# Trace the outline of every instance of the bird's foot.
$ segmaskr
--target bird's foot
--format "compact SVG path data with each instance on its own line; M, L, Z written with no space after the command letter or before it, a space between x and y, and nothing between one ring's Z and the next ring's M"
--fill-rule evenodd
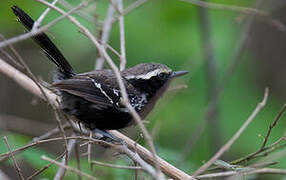
M96 129L95 128L94 133L97 133L103 136L99 139L107 142L112 142L119 143L123 145L127 144L124 142L125 141L119 138L104 130Z

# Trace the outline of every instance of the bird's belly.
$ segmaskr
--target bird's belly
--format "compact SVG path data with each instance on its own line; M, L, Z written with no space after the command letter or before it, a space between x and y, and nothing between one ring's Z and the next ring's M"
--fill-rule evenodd
M93 103L86 100L80 97L75 96L67 93L62 93L61 96L61 102L62 110L68 114L74 116L89 129L95 129L95 128L103 130L114 130L124 128L132 124L132 122L131 124L132 118L128 112L125 112L117 108Z

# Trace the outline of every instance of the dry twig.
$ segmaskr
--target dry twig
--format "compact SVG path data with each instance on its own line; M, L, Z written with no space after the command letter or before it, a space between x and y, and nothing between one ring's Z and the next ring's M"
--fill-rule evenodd
M85 177L92 180L97 180L96 178L86 173L84 173L84 172L69 166L64 165L60 163L45 156L40 157L44 160L56 165L61 167L65 169L75 173L83 177Z
M20 179L22 180L26 180L25 179L21 170L15 158L10 146L8 142L8 140L6 136L4 136L3 139L9 151L9 154L12 158L14 166L18 174Z
M241 127L227 143L219 149L219 151L206 163L197 170L194 174L195 177L202 173L216 161L224 152L228 150L231 146L240 136L252 121L265 105L267 100L269 91L266 87L263 100L259 103L252 113L246 121Z

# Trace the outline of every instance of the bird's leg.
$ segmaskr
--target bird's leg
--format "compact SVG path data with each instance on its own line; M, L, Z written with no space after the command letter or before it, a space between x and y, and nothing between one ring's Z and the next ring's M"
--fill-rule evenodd
M102 134L100 135L104 136L99 139L102 140L109 142L113 142L112 141L121 143L122 145L123 141L123 140L115 136L104 130L96 129L95 128L94 133Z

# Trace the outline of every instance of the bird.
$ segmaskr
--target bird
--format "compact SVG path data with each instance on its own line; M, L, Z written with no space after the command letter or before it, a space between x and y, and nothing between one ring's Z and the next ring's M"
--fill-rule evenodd
M83 73L76 73L65 57L45 33L40 33L32 37L43 50L47 56L57 67L54 76L54 81L51 86L55 89L60 98L60 109L67 114L75 118L88 129L99 131L104 136L114 139L106 130L118 130L133 125L135 122L127 108L121 103L122 95L115 73L110 69L97 70ZM142 119L148 115L160 97L163 95L170 83L174 78L188 73L188 71L172 71L167 65L156 63L142 63L121 71L120 72L127 94L129 102ZM30 31L33 28L34 20L20 8L16 5L11 7L13 12L21 23Z

